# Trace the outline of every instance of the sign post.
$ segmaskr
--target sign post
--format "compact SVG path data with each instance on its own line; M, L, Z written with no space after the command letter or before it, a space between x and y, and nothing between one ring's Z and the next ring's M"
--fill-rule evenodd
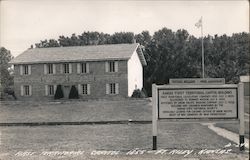
M153 106L152 111L152 125L153 141L153 150L157 150L157 128L158 112L158 107L157 109L158 104L156 103L158 103L157 99L158 99L157 89L155 84L153 84L152 87L152 99L153 97L152 101L153 99L152 106Z
M244 140L245 127L244 124L245 126L244 117L244 88L243 83L239 83L239 90L238 94L239 106L239 118L240 122L238 123L240 123L239 126L240 124L239 129L239 147L240 151L243 151L245 149Z
M160 85L152 84L152 122L153 144L153 150L157 150L157 127L158 121L172 122L177 123L188 122L192 123L209 122L231 122L235 123L236 122L240 124L239 135L239 144L240 150L244 150L244 101L243 84L242 83L238 84L215 84L193 85L187 84L177 85L173 84L169 85Z

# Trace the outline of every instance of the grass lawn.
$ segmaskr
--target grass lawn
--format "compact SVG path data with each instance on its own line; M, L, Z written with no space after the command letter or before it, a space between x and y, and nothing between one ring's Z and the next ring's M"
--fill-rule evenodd
M136 100L130 99L124 99L126 100L110 101L72 101L50 102L17 102L13 101L7 102L3 102L0 107L0 123L4 123L23 122L70 122L87 121L85 122L94 121L109 121L128 120L128 119L144 121L144 120L151 121L152 117L151 103L149 99Z
M245 113L247 113L248 115L248 117L246 114L245 116L245 135L248 139L249 137L249 100L249 96L245 96L244 99L244 105L245 103L244 107ZM219 123L215 124L215 126L227 129L228 130L238 134L239 132L239 126L238 124L222 123Z

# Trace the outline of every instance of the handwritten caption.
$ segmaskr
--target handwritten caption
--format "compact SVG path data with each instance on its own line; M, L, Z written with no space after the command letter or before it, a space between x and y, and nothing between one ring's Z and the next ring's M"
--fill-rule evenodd
M23 157L28 156L80 156L86 154L86 155L97 156L109 156L128 155L141 155L145 154L164 155L179 155L185 157L189 156L190 155L203 155L216 154L220 155L225 154L230 154L233 150L228 148L218 149L202 149L198 150L182 149L167 149L151 150L147 150L136 148L126 152L118 150L110 150L112 151L104 150L82 151L44 151L40 152L24 151L19 151L14 155L17 156Z

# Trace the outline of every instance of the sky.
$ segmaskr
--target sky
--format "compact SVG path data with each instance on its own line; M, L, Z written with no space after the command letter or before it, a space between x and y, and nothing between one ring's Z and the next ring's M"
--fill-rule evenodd
M212 0L208 1L202 0L193 0L189 1L185 0L180 1L174 0L102 0L49 0L0 0L0 45L11 51L13 56L17 56L31 46L45 39L58 39L59 35L70 36L74 33L78 35L86 31L97 31L112 34L115 32L128 31L137 34L144 30L148 30L151 35L164 27L177 31L179 29L186 29L191 34L197 37L201 37L201 30L195 27L195 23L203 16L203 35L225 34L230 35L241 32L249 32L249 1L245 0Z

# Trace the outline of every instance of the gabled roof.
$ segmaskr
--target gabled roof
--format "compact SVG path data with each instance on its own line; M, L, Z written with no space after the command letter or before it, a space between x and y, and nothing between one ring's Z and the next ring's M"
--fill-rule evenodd
M69 62L88 61L92 61L115 60L125 60L129 59L132 55L135 50L137 52L139 57L142 64L142 65L146 65L146 61L139 44L138 43L134 43L132 44L117 44L101 45L83 46L63 47L43 48L39 48L29 49L25 51L21 54L15 58L11 60L10 64L24 64L41 63L64 62Z

